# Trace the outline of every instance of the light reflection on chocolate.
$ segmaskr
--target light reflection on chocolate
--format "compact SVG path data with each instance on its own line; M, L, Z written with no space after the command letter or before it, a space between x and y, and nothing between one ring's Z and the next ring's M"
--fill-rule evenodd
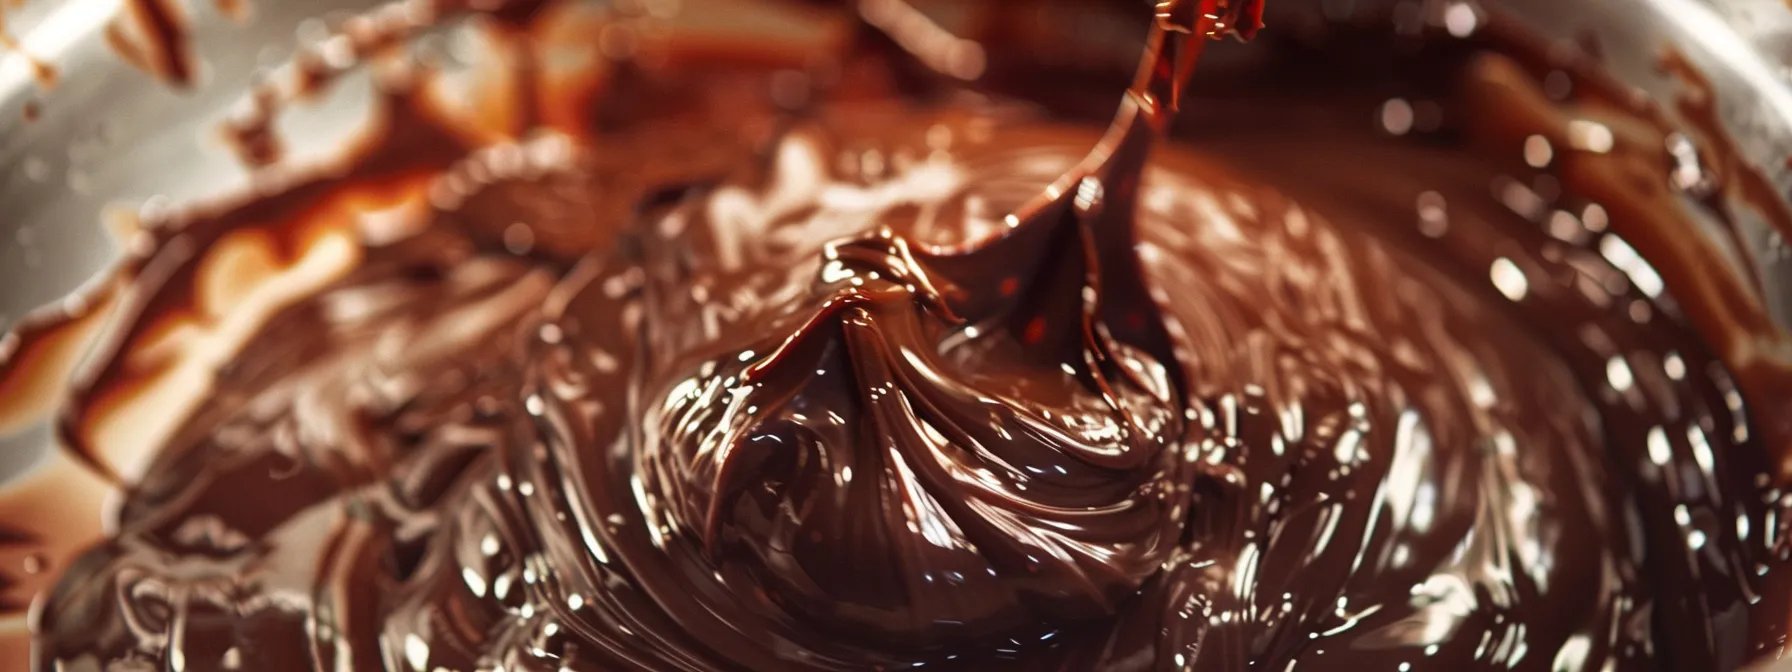
M1780 456L1792 433L1779 415L1792 363L1752 284L1712 270L1722 248L1690 234L1694 217L1723 224L1737 204L1784 213L1708 127L1681 133L1584 62L1563 63L1491 16L1396 40L1379 21L1343 21L1304 38L1265 35L1256 64L1208 72L1167 143L1154 143L1152 98L1133 98L1105 140L1100 116L1125 72L1030 71L986 35L984 89L1065 103L1049 107L957 95L959 72L933 77L849 24L780 51L669 40L659 61L601 65L588 92L545 91L535 56L510 58L498 119L463 119L430 97L430 71L394 80L373 133L340 164L284 173L256 193L153 218L118 273L114 322L95 359L76 372L61 426L75 456L129 478L111 536L84 553L28 556L61 581L41 599L34 641L37 668L544 670L1729 669L1784 645L1788 613ZM147 451L120 448L119 418L170 389L172 370L199 372L207 390ZM510 50L577 35L532 2L499 11ZM226 360L187 362L183 346L200 335L237 346ZM45 384L30 355L8 359L0 385ZM55 529L24 518L1 541L29 548ZM48 318L30 323L16 342L66 348ZM234 283L285 274L290 291L252 295ZM838 81L790 75L838 53ZM242 328L229 314L265 312Z

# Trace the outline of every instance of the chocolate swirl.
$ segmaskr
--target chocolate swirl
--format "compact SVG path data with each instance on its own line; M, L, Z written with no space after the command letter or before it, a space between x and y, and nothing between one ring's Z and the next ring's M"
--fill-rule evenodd
M741 572L772 605L823 632L895 651L980 641L1116 613L1118 604L1158 570L1180 538L1188 503L1180 376L1134 255L1136 196L1146 153L1167 125L1201 44L1182 35L1252 34L1261 18L1261 2L1160 3L1140 72L1111 133L1086 161L1006 220L1009 230L964 250L925 250L887 228L827 246L807 292L776 285L739 303L770 318L730 320L692 350L708 354L654 375L671 387L652 390L636 452L637 471L667 511L643 511L646 519L698 536L712 564L742 564ZM649 349L696 311L665 305L650 293L643 327ZM825 201L807 206L814 221L879 221L880 211L832 213ZM765 232L773 221L730 224Z
M210 379L213 392L162 440L111 520L117 532L72 563L38 604L36 669L391 670L1131 672L1141 670L1729 670L1783 642L1791 499L1770 476L1774 398L1759 370L1736 369L1683 322L1700 269L1649 253L1682 243L1637 212L1682 225L1659 155L1671 128L1595 73L1570 72L1565 100L1543 93L1558 77L1544 50L1504 34L1409 38L1331 24L1322 37L1252 47L1252 61L1215 69L1179 147L1152 148L1168 129L1192 36L1218 27L1161 20L1118 124L1100 133L1122 73L1004 77L1017 63L992 47L988 85L1067 103L1053 115L931 84L886 44L849 52L831 85L805 53L719 59L707 43L613 72L596 92L541 97L562 131L515 143L466 139L413 95L398 98L383 136L344 169L152 227L156 263L119 275L125 333L98 361L135 363L208 280L239 230L296 235L360 211L324 207L383 194L358 264L280 307ZM78 388L71 425L98 448L142 381L133 368ZM1608 154L1556 144L1545 167L1517 149L1599 120L1614 132ZM1255 3L1208 3L1214 19L1253 29ZM1396 98L1414 114L1409 128L1368 127ZM1614 183L1579 169L1618 162L1647 180ZM545 37L507 20L517 42Z
M722 332L748 336L744 344L725 343L661 394L647 419L638 459L642 476L716 558L735 557L780 606L823 628L884 646L913 647L974 640L1076 619L1107 615L1156 568L1177 541L1187 494L1179 494L1180 400L1162 361L1116 340L1102 319L1099 287L1084 230L1015 234L1056 238L998 268L980 259L928 254L888 230L827 246L814 285L789 304L774 307L777 327L725 325ZM1030 279L953 278L977 265ZM679 327L655 322L649 310L648 333Z

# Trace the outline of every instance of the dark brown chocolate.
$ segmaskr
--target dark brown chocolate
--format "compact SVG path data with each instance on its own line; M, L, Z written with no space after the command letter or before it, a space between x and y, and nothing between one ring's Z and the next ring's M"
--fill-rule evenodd
M902 51L928 40L877 41L856 27L785 51L687 42L604 65L584 94L519 56L501 123L481 128L431 102L427 74L393 81L377 130L340 165L271 175L258 193L150 218L125 265L63 318L36 320L0 347L0 391L26 389L33 368L68 368L63 335L115 320L97 355L76 373L61 434L82 461L128 484L108 539L77 557L35 555L61 578L37 603L36 669L749 670L1727 670L1782 649L1787 629L1785 483L1774 467L1788 441L1781 335L1689 235L1693 218L1725 222L1725 194L1760 191L1723 145L1676 129L1583 62L1564 63L1488 16L1475 35L1396 36L1368 20L1258 41L1251 62L1207 70L1199 87L1181 89L1204 34L1255 29L1257 2L1163 4L1133 89L1105 135L1100 124L1125 72L1030 69L992 37L983 89L1047 103L960 94L962 71L930 74ZM214 313L212 253L248 243L289 265L338 235L364 240L346 271L284 302L209 379L210 390L141 465L118 464L109 426L176 365L162 353L171 334ZM618 29L649 14L589 26L528 4L502 21L511 46ZM48 547L42 526L21 525L0 544ZM372 209L399 223L384 234L354 215Z

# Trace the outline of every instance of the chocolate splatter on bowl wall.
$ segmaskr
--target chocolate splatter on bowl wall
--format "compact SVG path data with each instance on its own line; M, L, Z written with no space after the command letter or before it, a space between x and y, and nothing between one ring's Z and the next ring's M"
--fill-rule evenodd
M1261 3L1182 0L1129 12L1068 4L1034 12L994 2L905 14L880 2L727 5L413 0L337 21L335 31L260 81L223 132L253 175L249 188L121 220L122 261L83 291L19 323L0 345L0 433L52 416L62 451L0 492L0 606L33 616L0 642L1 665L38 669L975 670L1727 670L1783 652L1792 604L1787 576L1792 338L1774 322L1767 265L1733 261L1757 224L1788 229L1788 207L1722 126L1703 73L1678 51L1658 62L1688 93L1666 106L1615 80L1595 56L1542 38L1495 11L1459 3L1295 13L1248 45L1203 48L1209 37L1256 32ZM293 161L275 121L363 67L376 71L374 116L333 161ZM131 2L131 62L180 87L198 71L179 6ZM1117 16L1138 68L1121 60L1052 52L1057 17ZM402 48L468 16L486 51L461 73ZM774 25L779 39L743 37L738 22Z

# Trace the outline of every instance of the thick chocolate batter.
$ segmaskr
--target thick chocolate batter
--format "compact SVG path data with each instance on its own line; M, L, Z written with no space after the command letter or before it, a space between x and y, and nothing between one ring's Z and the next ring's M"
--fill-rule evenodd
M616 49L593 76L558 76L532 45L587 42L598 29L632 30L652 12L595 18L532 4L504 9L495 32L513 50L502 125L481 126L435 105L428 73L391 78L381 124L342 166L270 175L258 194L149 219L123 268L65 320L34 321L7 343L1 387L101 308L115 321L97 356L77 373L61 433L86 464L130 482L108 539L71 561L39 601L33 667L43 670L1649 670L1724 670L1781 650L1787 629L1786 516L1774 459L1792 432L1748 406L1785 409L1786 341L1668 225L1722 216L1718 194L1746 179L1576 57L1551 56L1483 14L1478 31L1392 33L1380 19L1307 26L1239 50L1178 93L1202 33L1252 29L1254 3L1160 5L1144 69L1107 136L1100 131L1125 72L1041 70L1016 55L1027 37L999 21L969 33L989 54L975 63L929 51L926 29L895 20L783 51L684 41L652 54ZM227 360L191 365L167 353L243 301L216 286L231 264L294 270L333 249L342 271L283 293ZM118 466L119 418L195 365L207 392L137 466ZM1153 148L1178 100L1190 110L1169 143Z

